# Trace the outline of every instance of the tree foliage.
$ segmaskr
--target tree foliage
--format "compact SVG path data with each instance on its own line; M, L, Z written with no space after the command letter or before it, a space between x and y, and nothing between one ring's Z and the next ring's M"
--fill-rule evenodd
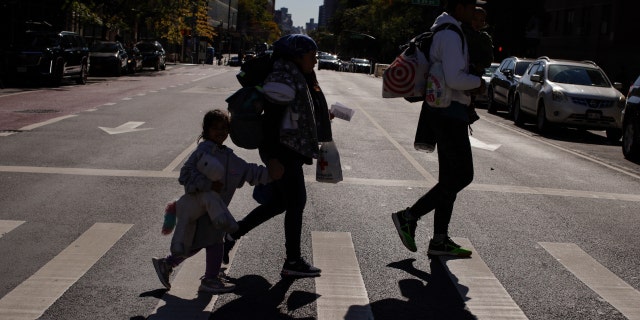
M238 6L239 15L238 19L239 23L238 30L241 34L243 38L243 42L249 47L257 44L266 43L272 43L280 37L280 31L271 12L267 11L268 4L268 0L240 0Z

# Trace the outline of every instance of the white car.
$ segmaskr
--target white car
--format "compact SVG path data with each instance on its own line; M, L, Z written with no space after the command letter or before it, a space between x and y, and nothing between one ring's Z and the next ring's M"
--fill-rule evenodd
M531 64L517 85L514 101L514 122L519 125L523 124L528 116L535 116L538 131L544 133L550 125L581 128L589 130L606 130L607 138L613 142L617 142L622 136L621 112L625 104L625 97L620 91L621 83L612 84L601 68L591 61L579 61L557 60L546 57L540 57Z
M484 79L487 85L487 90L485 90L484 94L476 96L475 101L478 102L484 103L488 102L488 90L491 79L492 76L500 64L493 62L495 63L491 63L490 67L485 68L482 78Z

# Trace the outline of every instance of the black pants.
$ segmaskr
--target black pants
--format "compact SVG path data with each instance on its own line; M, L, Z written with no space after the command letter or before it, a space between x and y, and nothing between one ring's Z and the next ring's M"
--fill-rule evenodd
M271 193L266 202L253 210L239 222L239 230L233 234L234 239L238 239L256 227L281 213L285 212L284 227L286 254L289 261L297 259L301 257L301 245L302 217L306 202L306 189L303 170L303 160L298 158L284 158L280 160L284 167L284 174L282 178L270 183Z
M462 121L443 116L437 112L431 112L425 117L435 137L437 144L437 150L439 166L439 182L416 202L410 209L411 215L417 218L421 217L435 209L434 220L434 234L447 234L457 193L472 182L474 173L470 141L468 135L468 124Z

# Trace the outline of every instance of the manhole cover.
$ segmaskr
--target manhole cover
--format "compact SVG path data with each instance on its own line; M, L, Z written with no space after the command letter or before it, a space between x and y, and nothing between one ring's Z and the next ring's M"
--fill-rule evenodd
M60 112L59 110L51 109L26 109L28 110L24 110L14 111L17 113L35 113L39 114L44 113L55 113Z

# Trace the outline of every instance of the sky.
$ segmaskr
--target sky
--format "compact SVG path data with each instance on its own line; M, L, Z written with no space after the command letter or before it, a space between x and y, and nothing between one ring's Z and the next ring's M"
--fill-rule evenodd
M289 13L292 15L293 25L297 27L298 26L304 27L306 23L308 23L312 17L315 23L318 23L318 18L319 6L323 5L324 1L322 0L275 0L275 9L278 10L283 7L289 8Z

